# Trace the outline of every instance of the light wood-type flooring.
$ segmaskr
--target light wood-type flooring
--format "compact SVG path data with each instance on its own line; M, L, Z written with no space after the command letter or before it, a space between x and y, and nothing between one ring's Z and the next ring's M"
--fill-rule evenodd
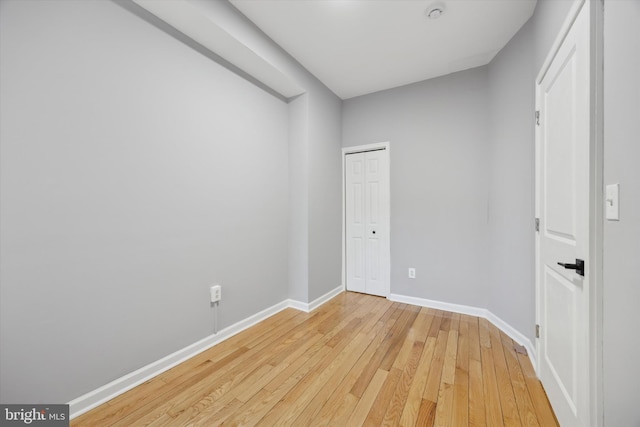
M310 313L287 309L73 420L71 426L216 426L220 425L305 426L488 426L557 426L556 419L528 358L512 340L485 319L392 302L382 298L345 292Z

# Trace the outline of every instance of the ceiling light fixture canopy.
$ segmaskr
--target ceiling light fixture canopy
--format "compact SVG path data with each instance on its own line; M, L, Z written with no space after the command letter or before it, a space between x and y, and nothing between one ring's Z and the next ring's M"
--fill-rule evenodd
M432 4L426 9L425 14L427 18L432 19L438 19L445 11L445 7L444 3L438 2Z

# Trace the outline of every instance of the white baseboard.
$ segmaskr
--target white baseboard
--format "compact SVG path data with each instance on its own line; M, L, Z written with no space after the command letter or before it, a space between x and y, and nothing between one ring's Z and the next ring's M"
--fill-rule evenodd
M158 375L250 327L289 307L289 302L286 300L251 316L201 340L115 380L101 387L83 395L69 402L70 408L70 418L72 419L100 405Z
M487 309L463 305L449 303L421 298L414 297L391 293L388 297L388 300L414 305L442 310L485 318L526 349L530 360L535 370L537 371L536 355L535 348L531 341L523 334Z
M517 343L525 347L528 356L537 374L538 374L538 368L535 348L531 340L514 328L509 324L488 310L487 311L487 315L484 317L501 330Z
M450 303L427 299L396 294L391 293L388 298L389 300L408 304L436 309L475 316L480 317L486 317L487 310L485 309L469 306Z
M299 301L288 299L289 307L294 308L307 313L317 308L330 300L336 296L344 291L344 287L342 285L337 287L309 303L304 303Z
M252 326L270 317L287 308L294 308L305 312L309 312L333 298L344 290L343 286L339 286L326 294L309 303L303 303L299 301L288 299L259 312L222 330L217 333L206 337L188 346L132 372L81 396L69 402L70 408L70 418L72 419L102 404L160 374Z

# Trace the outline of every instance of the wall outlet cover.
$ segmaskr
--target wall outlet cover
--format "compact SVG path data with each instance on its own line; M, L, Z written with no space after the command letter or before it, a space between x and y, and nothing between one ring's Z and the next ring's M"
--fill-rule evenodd
M211 302L217 302L221 300L221 286L219 285L212 285L210 289L210 298Z
M606 186L605 203L605 209L606 219L612 221L619 221L619 184L611 184Z

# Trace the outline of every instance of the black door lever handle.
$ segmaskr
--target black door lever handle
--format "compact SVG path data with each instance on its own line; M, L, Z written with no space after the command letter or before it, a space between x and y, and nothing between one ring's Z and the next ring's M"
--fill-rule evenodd
M582 276L584 276L584 260L578 259L576 259L576 263L575 264L565 263L558 262L558 264L566 269L571 269L576 270L576 273Z

